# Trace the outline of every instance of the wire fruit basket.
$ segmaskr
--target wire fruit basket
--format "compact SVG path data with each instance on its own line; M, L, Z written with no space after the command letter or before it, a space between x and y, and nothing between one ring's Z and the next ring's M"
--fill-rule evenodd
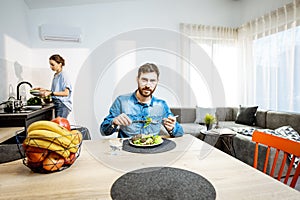
M19 152L23 160L23 164L29 168L34 172L39 173L49 173L61 171L70 167L77 159L80 155L81 148L83 135L80 131L81 127L76 126L75 128L73 127L70 131L58 125L53 126L59 126L60 129L64 131L65 134L62 135L51 130L43 129L34 130L28 131L26 136L16 136Z

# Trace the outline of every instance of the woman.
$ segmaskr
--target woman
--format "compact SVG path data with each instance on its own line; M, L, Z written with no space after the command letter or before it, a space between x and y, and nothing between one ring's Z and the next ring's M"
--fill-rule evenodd
M65 65L65 61L60 55L56 54L52 55L49 59L50 67L55 73L52 81L51 90L41 89L43 88L38 88L42 92L42 96L47 96L51 95L55 108L55 117L60 117L67 118L72 109L72 101L71 97L72 91L72 86L70 81L66 74L63 70L63 66Z

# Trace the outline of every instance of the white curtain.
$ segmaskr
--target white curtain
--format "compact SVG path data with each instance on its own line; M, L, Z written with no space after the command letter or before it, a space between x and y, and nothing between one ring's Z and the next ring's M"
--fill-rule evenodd
M238 51L237 46L237 29L224 27L218 27L201 25L191 24L180 24L180 28L181 32L189 37L194 40L197 45L198 45L205 51L212 61L221 77L221 79L224 89L225 95L225 99L222 100L224 106L232 106L237 105L238 101L238 73L237 68L238 64L237 55ZM201 106L205 106L207 107L211 106L203 94L201 92L201 99L199 103ZM196 77L194 75L195 71L190 71L191 82L193 82L202 87L207 87L203 84L197 83ZM193 52L194 48L191 43L188 53L189 52L190 56L198 56ZM212 92L219 92L217 91L209 91Z
M245 104L256 104L265 109L291 111L300 111L300 79L298 78L300 74L300 30L299 26L300 22L300 0L294 0L294 2L249 22L240 27L238 31L238 37L240 49L240 59L239 70L242 75L241 80L242 84L240 90L241 98Z
M193 39L206 51L213 61L222 77L226 98L226 105L257 105L262 109L289 111L295 111L300 112L300 30L300 0L294 0L294 2L249 22L236 29L232 28L205 26L206 25L180 24L180 31ZM191 46L189 54L193 54Z

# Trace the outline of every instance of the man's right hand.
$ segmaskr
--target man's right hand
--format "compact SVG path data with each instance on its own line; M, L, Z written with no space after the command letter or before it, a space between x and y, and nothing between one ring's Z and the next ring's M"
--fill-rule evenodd
M118 125L129 126L132 122L132 120L124 113L121 114L113 119L113 123L114 125Z

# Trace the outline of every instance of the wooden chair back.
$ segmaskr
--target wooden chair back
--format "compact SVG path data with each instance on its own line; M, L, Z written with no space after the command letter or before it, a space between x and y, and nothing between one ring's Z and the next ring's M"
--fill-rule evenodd
M265 159L263 172L267 174L267 172L266 172L269 159L270 153L271 148L274 148L276 151L272 164L270 176L275 178L274 175L276 165L278 158L279 153L281 150L284 154L280 167L277 179L280 181L283 175L283 171L288 157L288 155L292 155L292 159L291 160L287 171L285 175L284 183L287 184L288 180L290 176L293 165L294 162L296 157L300 158L300 142L298 142L287 139L266 133L255 130L253 133L252 137L252 141L256 143L255 147L254 160L253 167L257 169L258 153L258 148L259 144L263 144L267 146L267 150ZM288 185L293 188L294 188L298 179L300 172L300 163L299 163L295 171L295 173L290 184Z

